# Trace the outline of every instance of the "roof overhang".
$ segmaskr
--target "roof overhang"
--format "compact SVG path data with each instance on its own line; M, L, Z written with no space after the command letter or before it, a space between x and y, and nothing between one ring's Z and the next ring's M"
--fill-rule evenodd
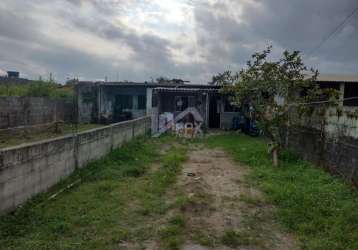
M153 90L158 93L218 93L219 89L215 88L179 88L161 87L156 87L158 88L154 88Z
M358 83L358 76L356 75L341 75L323 74L319 74L317 77L316 81L319 83Z

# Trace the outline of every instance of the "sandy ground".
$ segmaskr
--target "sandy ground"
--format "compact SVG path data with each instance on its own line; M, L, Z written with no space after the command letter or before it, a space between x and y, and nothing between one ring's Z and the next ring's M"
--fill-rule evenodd
M273 208L265 203L263 196L260 191L252 187L245 181L245 177L248 173L248 169L235 163L226 153L220 150L211 150L207 149L202 146L198 146L190 151L188 161L184 164L182 173L179 179L178 184L187 194L189 198L200 201L184 210L187 223L187 239L183 249L188 250L223 249L277 249L288 250L295 249L295 240L289 235L282 232L279 227L274 221L272 217ZM243 232L242 245L231 248L222 245L222 235L228 231L234 231ZM196 235L201 235L198 240Z

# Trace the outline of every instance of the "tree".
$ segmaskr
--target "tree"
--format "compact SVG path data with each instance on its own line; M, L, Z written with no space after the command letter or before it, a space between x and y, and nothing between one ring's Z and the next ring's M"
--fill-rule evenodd
M223 85L223 92L231 95L231 102L238 106L242 107L248 104L254 112L255 117L261 129L270 140L270 151L272 155L273 165L278 166L278 157L279 151L285 143L286 136L289 126L289 113L294 107L296 111L305 112L309 112L312 107L307 103L315 103L327 100L324 104L334 104L338 94L330 89L320 89L316 82L319 71L312 69L309 72L303 62L299 51L288 52L284 52L282 58L276 61L270 61L268 58L271 52L272 46L263 51L253 54L251 60L247 62L247 67L243 69L238 73L234 74L226 72L219 77L220 84Z
M186 81L182 79L175 79L177 78L170 79L166 77L160 77L155 80L160 84L181 84L188 83L191 81Z
M217 74L212 77L212 81L208 84L215 85L232 85L238 80L239 76L239 74L237 73L233 73L230 71L225 71L225 72Z

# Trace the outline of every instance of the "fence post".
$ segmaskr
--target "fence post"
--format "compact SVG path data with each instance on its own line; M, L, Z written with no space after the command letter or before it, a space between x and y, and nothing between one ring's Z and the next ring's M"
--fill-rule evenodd
M110 141L111 145L110 150L112 151L114 148L114 132L113 131L114 125L111 125L110 134Z
M78 169L79 167L79 162L78 158L79 150L79 138L77 133L73 135L74 145L74 155L75 169Z
M132 122L132 139L136 138L135 137L135 122L134 121L130 121Z

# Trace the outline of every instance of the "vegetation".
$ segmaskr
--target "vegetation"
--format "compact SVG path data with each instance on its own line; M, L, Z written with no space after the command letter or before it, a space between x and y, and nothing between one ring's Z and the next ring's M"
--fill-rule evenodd
M57 99L72 100L74 95L73 87L65 86L61 86L51 81L39 81L26 84L10 84L0 85L0 96L19 96L40 97L45 97Z
M317 102L325 100L330 100L329 104L334 104L337 94L332 89L320 89L315 81L319 72L312 69L309 75L307 69L303 62L299 51L288 52L284 52L282 58L276 61L270 61L269 56L271 52L271 47L268 47L265 51L253 54L251 60L247 62L247 67L234 74L228 71L213 77L214 84L219 84L224 86L224 92L231 95L233 104L242 107L247 106L247 110L253 110L253 114L252 119L256 119L264 133L270 140L271 150L273 157L273 163L277 166L277 155L279 150L285 143L285 139L284 128L288 126L289 116L289 112L292 112L291 107L298 107L300 111L311 111L312 104L307 110L306 102Z
M242 232L231 230L227 230L222 237L222 243L227 246L236 248L237 247L241 246L245 246L257 244L256 241L256 240L253 235L247 232Z
M215 235L198 225L192 225L194 213L204 215L215 201L215 195L200 189L200 185L189 188L195 190L195 195L185 191L181 185L175 184L188 149L204 145L197 141L184 141L168 136L155 139L141 138L113 151L107 156L91 163L85 168L77 171L71 176L48 192L38 196L11 214L0 218L0 245L2 249L119 249L123 248L136 249L144 249L149 245L156 249L179 249L187 240L211 247L226 245L232 248L254 246L258 249L265 249L265 242L272 240L262 230L256 228L263 224L272 225L264 220L271 220L271 209L265 207L260 210L254 210L267 202L276 205L274 218L281 223L298 238L303 249L323 250L328 249L358 249L358 194L348 185L286 151L280 155L281 168L273 168L267 151L266 140L234 134L211 136L204 141L208 147L219 147L230 153L234 159L247 165L250 170L240 182L251 190L253 184L261 189L267 194L265 199L242 192L240 196L227 202L242 206L242 213L238 214L242 227L230 227ZM54 198L48 199L55 193L73 183L77 183ZM270 215L263 214L267 209Z
M133 244L135 249L142 249L142 243L149 239L157 239L163 244L163 248L175 249L181 243L178 235L184 226L183 218L179 215L175 214L166 220L162 220L173 206L166 201L165 194L169 186L176 182L176 176L180 168L180 164L185 158L186 151L184 146L178 145L170 147L164 154L158 154L163 140L167 143L173 138L167 138L156 140L149 140L144 137L115 150L102 159L89 164L86 168L77 171L69 178L47 193L40 195L12 214L0 218L0 244L2 249L118 249L123 245ZM47 200L52 194L76 180L81 180L81 184L77 185L52 199ZM150 168L153 164L158 166ZM160 229L163 224L164 228Z
M358 249L358 193L351 186L304 161L288 151L281 152L280 163L283 167L278 169L272 167L265 140L241 135L228 134L208 138L207 144L212 147L220 147L231 153L234 159L248 165L252 171L249 178L249 182L260 187L266 194L270 202L277 206L276 217L282 223L299 238L303 249L323 250L328 249ZM222 241L228 245L236 245L251 239L239 232L229 232L223 236ZM255 221L256 225L262 221Z

